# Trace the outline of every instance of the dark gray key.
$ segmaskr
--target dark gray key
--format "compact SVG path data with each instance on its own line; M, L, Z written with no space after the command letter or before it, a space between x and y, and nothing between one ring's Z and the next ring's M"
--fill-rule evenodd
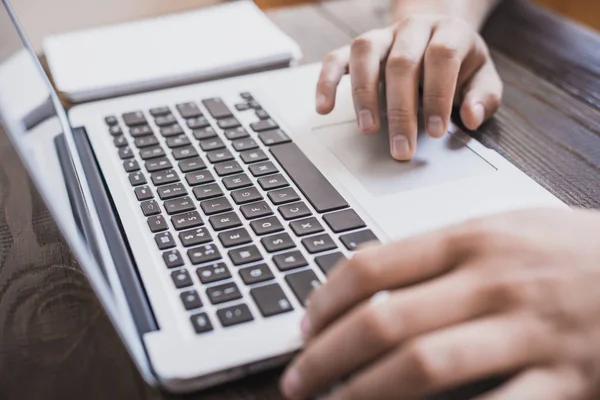
M246 219L250 220L263 217L268 216L273 214L273 212L268 204L263 201L259 202L240 206L240 210Z
M164 252L163 255L163 259L165 263L168 268L173 268L178 267L184 265L184 262L179 251L177 250L169 250L171 251Z
M241 277L245 284L249 285L262 282L269 280L274 279L274 275L266 264L261 264L250 267L239 269L240 278Z
M339 193L293 142L275 146L270 148L271 153L306 197L308 200L319 213L323 213L348 207L347 203Z
M147 125L143 125L141 126L137 126L130 129L130 135L135 138L143 137L145 136L152 135L153 133L152 129Z
M379 242L378 238L375 235L371 230L364 230L362 231L355 232L340 236L340 239L345 246L349 250L355 250L360 245L369 242Z
M132 172L139 171L140 169L138 162L135 160L126 160L128 161L124 161L123 165L126 172Z
M285 271L302 267L308 265L308 263L300 251L294 251L290 252L276 255L273 257L273 261L277 268L281 271Z
M192 211L181 214L178 214L171 217L171 222L175 228L179 231L179 230L191 228L195 228L204 224L200 215L197 211Z
M170 114L171 112L169 108L170 107L162 106L160 107L156 107L152 108L149 110L150 114L154 117Z
M195 198L200 201L215 198L223 195L222 189L216 184L211 184L207 185L204 185L194 188L193 191Z
M231 196L235 203L239 205L241 204L245 204L257 201L263 198L257 188L253 187L248 187L250 188L241 189L231 192Z
M242 92L241 94L240 92L240 97L248 101L253 100L253 96L248 92Z
M235 325L252 321L254 319L247 305L243 304L237 305L221 309L217 311L217 315L223 327L227 327Z
M179 269L179 270L172 271L171 276L176 288L180 289L181 288L188 287L194 284L191 278L191 277L186 269Z
M155 235L155 241L157 245L160 250L164 250L172 248L176 245L171 234L168 232L165 232Z
M206 244L201 246L188 250L187 254L191 261L194 265L206 263L214 261L221 259L221 255L219 251L214 244Z
M315 261L324 274L328 275L335 266L340 262L346 258L340 251L316 257Z
M228 254L233 263L233 264L237 266L254 262L261 261L263 258L260 252L256 246L252 245L234 249L229 251Z
M268 160L268 158L265 153L261 150L260 149L257 149L253 150L248 150L241 153L240 154L241 157L243 161L247 164L249 164L263 161Z
M136 111L134 112L126 113L122 115L123 120L126 125L130 127L145 124L147 124L147 122L143 112L141 111Z
M113 136L121 136L123 133L122 129L117 125L113 126L112 125L109 129L109 133Z
M171 215L190 211L195 210L196 206L192 200L188 195L184 197L178 198L170 200L164 202L164 206L168 214Z
M160 116L156 117L154 121L157 126L162 127L169 126L175 124L177 121L173 114L167 114Z
M147 222L148 224L152 233L155 233L167 230L168 227L166 222L163 216L161 215L158 215L147 218Z
M236 110L241 111L245 111L249 109L250 109L250 107L248 103L240 103L235 105Z
M152 192L149 188L148 186L146 186L136 187L135 192L136 196L139 201L147 200L153 198L153 196Z
M113 126L118 124L118 121L116 117L114 116L106 116L104 120L107 125L109 126Z
M264 145L270 146L280 144L287 143L291 141L289 137L280 129L265 131L258 134L259 139L261 140Z
M191 289L192 290L187 290L181 293L180 296L182 302L186 310L193 310L199 308L203 306L202 302L198 294L195 290Z
M277 283L272 284L252 289L250 293L258 307L261 313L264 317L268 317L283 313L292 311L293 308L280 286Z
M299 202L285 205L278 207L278 210L282 216L286 220L291 220L299 218L303 218L311 215L312 213L304 202Z
M233 115L229 109L220 98L213 98L207 99L202 101L203 105L208 111L211 116L216 119L220 119L232 117Z
M231 277L229 270L223 262L219 262L208 266L198 268L196 271L198 277L203 284L207 284L218 281L227 279Z
M157 187L157 191L161 200L167 200L178 197L186 195L187 191L183 184L178 182L173 184Z
M206 153L206 155L209 161L214 164L215 163L223 162L233 160L234 158L230 151L226 149L222 149L224 150L217 150Z
M216 137L215 138L207 139L199 141L199 145L203 151L209 151L221 149L225 148L225 145L220 138Z
M130 147L126 146L125 147L119 148L119 149L118 153L120 158L124 160L133 158L134 156L133 152L131 151Z
M354 210L348 209L337 212L324 215L323 218L327 224L335 233L339 233L366 227L366 225L362 219L358 215Z
M155 200L149 200L141 203L140 206L143 212L144 216L150 216L160 214L161 210L158 204Z
M166 143L168 147L172 149L175 148L189 145L190 141L187 136L183 135L179 135L177 136L169 137L166 139Z
M266 177L259 178L258 181L263 190L267 191L284 187L289 186L289 184L285 178L281 174L277 174Z
M171 163L167 158L163 157L160 158L152 159L145 162L145 167L147 171L151 173L172 168L172 164Z
M200 117L198 116L202 116L202 113L195 102L188 102L186 103L177 104L176 107L178 111L182 118L186 119Z
M204 117L202 116L197 118L189 119L187 121L187 126L191 129L201 129L210 126L210 122Z
M233 208L228 200L224 197L217 198L203 201L199 204L206 215L211 215L218 214L224 212L231 211Z
M332 250L337 248L337 246L331 237L327 234L322 234L312 237L303 239L302 243L309 253L313 254L325 251Z
M242 225L241 221L238 216L235 212L230 212L214 216L209 218L209 221L214 230L219 231L233 228L238 227Z
M305 302L309 295L311 291L315 289L321 285L320 280L312 270L303 271L286 275L285 279L302 306L305 306Z
M212 304L219 304L233 300L240 299L242 296L236 284L232 282L220 285L211 287L206 290L207 295Z
M253 184L249 177L245 174L238 175L225 177L222 181L225 187L229 190L233 190L242 188L250 186ZM219 166L224 164L216 164Z
M215 180L213 176L210 171L202 171L200 172L194 172L186 174L185 178L187 182L190 186L194 186L214 182Z
M184 133L183 130L179 124L174 124L172 125L160 128L160 132L163 137L168 138L178 136Z
M226 130L235 128L241 126L240 122L235 118L231 117L233 118L229 118L218 120L217 124L221 129Z
M244 171L243 170L239 164L235 161L227 161L229 162L220 163L215 165L214 169L216 173L220 176L226 176L236 174L237 174Z
M195 331L198 334L208 332L213 330L213 327L207 314L205 313L200 313L192 315L190 318Z
M198 140L202 140L210 138L217 136L217 135L216 131L211 126L201 129L197 129L193 130L193 134L196 139Z
M289 187L288 188L280 189L268 192L268 196L272 202L276 205L284 204L301 200L297 193L293 188Z
M252 239L249 234L245 228L239 228L220 233L218 236L220 240L224 247L228 248L229 247L234 247L240 245L251 243Z
M256 132L261 132L278 128L277 124L274 120L270 119L265 119L267 120L261 120L257 122L250 124L251 129L255 131Z
M144 148L154 146L160 143L159 142L158 139L154 136L149 136L151 135L148 136L136 138L133 143L139 148Z
M270 117L268 113L264 110L262 109L258 109L255 114L256 114L257 117L262 120L269 119Z
M295 244L291 237L286 232L262 238L261 242L267 251L270 253L276 252L293 248Z
M144 149L140 151L140 157L144 160L146 160L165 156L165 154L164 150L160 147L154 147L150 148Z
M201 227L185 231L179 233L180 240L184 247L188 247L207 243L211 242L212 238L209 232L205 228Z
M177 160L181 160L194 157L197 157L198 155L197 151L191 146L186 146L184 147L177 148L172 151L172 153L173 157Z
M139 171L128 174L130 175L129 176L129 180L132 186L137 186L142 185L147 183L147 181L144 175Z
M175 229L178 230L193 228L203 225L202 219L200 215L197 211L192 211L184 213L171 217L171 221Z
M123 135L119 135L119 136L114 137L113 142L116 147L124 147L128 145L128 141L127 140Z
M179 180L178 174L172 169L156 172L151 174L151 179L154 185L157 186L178 182Z
M273 163L269 162L263 162L255 164L254 164L249 167L250 171L251 172L253 176L258 177L264 176L279 172L278 170Z
M206 168L206 166L204 162L198 157L194 157L194 158L187 159L180 161L178 165L179 165L180 170L184 173L196 171L198 171Z
M253 99L254 100L249 101L248 103L251 108L256 109L260 109L261 107L261 106L257 101Z
M244 138L246 139L241 139L235 140L232 144L235 150L237 151L241 151L250 150L258 148L258 144L253 140L255 139L248 138Z
M323 232L324 230L323 226L322 226L315 217L305 219L293 221L290 223L290 227L294 232L298 236L305 236L317 233Z
M236 140L245 138L250 137L248 133L244 128L240 126L240 127L225 130L224 133L227 139L232 140Z
M264 219L256 220L251 222L250 225L254 232L258 235L264 235L268 234L282 231L284 229L282 224L280 222L277 217L273 216Z

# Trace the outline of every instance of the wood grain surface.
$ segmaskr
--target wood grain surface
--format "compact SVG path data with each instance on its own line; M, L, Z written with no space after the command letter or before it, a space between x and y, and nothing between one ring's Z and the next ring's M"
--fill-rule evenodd
M4 134L0 131L0 399L150 399L179 398L149 387L142 381L53 222ZM503 155L567 203L590 208L600 208L600 80L599 71L600 37L516 0L505 3L492 17L484 32L506 85L505 101L498 115L473 136ZM385 17L367 1L352 0L274 10L268 15L303 47L306 62L320 60L327 51L347 43L357 34L385 23ZM280 399L277 383L280 370L274 370L207 391L186 396L191 399Z

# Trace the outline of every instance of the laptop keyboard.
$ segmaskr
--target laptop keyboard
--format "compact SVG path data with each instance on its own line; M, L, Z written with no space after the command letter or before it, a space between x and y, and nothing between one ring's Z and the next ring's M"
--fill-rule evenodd
M201 100L204 111L194 102L181 103L172 108L164 106L104 118L107 127L141 209L140 217L145 218L173 282L183 309L189 311L192 326L197 334L212 331L217 321L225 328L257 319L247 304L253 302L264 319L294 310L281 285L287 285L302 306L312 289L321 283L310 265L318 266L326 276L344 255L336 243L340 243L349 251L354 251L360 244L378 239L339 193L250 94L242 92L239 103L230 107L219 98ZM244 127L232 110L239 114L254 113L255 121ZM235 272L249 288L246 297L231 277ZM216 245L217 240L226 251L222 253ZM277 281L275 270L285 278ZM206 302L216 306L207 311ZM324 227L337 236L337 242Z

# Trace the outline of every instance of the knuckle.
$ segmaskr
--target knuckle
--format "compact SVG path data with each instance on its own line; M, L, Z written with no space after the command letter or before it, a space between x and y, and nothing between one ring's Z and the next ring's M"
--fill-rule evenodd
M436 42L430 44L426 52L426 57L431 59L448 62L454 61L458 61L460 57L460 49L456 44L448 42Z
M372 307L367 306L362 309L360 318L362 327L362 331L368 338L367 342L371 343L375 343L379 346L387 347L393 345L396 341L396 337L393 329L390 325L390 321L384 317L382 313L374 311Z
M419 57L406 52L397 55L393 55L388 58L386 65L386 73L395 75L413 71L418 68L420 61Z
M373 89L367 86L357 85L358 86L353 86L352 91L352 93L353 97L363 99L367 99L377 95Z
M415 117L407 108L393 107L387 110L387 118L390 125L398 126L401 125L407 125L412 123L412 121Z
M353 41L351 45L351 49L352 53L357 53L361 54L366 52L370 52L373 48L374 44L372 39L368 37L364 36L359 36Z
M405 354L408 360L408 364L412 367L413 372L418 383L423 386L436 386L436 383L440 381L440 371L435 361L435 357L426 345L425 341L417 339L406 346Z
M354 255L350 261L348 267L350 267L345 270L350 273L354 276L355 281L365 287L370 287L377 281L377 277L378 273L375 268L371 258L364 253L366 252L362 252Z

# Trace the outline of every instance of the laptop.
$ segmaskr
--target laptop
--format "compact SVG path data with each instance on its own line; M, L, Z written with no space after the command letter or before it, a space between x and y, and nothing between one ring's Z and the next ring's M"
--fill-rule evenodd
M420 134L418 155L405 164L391 160L385 128L378 136L358 134L348 79L341 83L335 111L323 117L314 112L314 92L319 69L318 64L151 92L79 105L66 112L27 41L7 0L3 0L0 16L0 121L144 379L169 391L184 392L206 388L286 363L303 346L299 325L308 293L327 279L327 275L342 259L351 257L362 243L377 241L384 243L475 217L529 207L565 205L499 155L453 126L443 139L436 140Z

